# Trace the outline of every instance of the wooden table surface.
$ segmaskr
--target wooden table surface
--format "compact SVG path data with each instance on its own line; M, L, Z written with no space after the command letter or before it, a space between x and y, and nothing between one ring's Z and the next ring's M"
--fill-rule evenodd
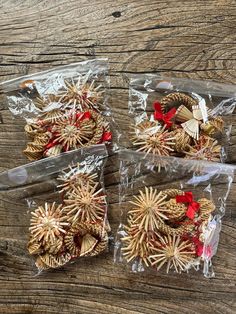
M6 0L0 2L0 81L60 65L102 56L109 57L111 69L111 104L116 118L124 131L128 127L127 108L128 89L124 75L128 73L158 72L179 77L186 77L236 83L236 2L232 0L205 1L197 0L182 1L142 0L99 0L95 1L75 0L66 1ZM0 199L0 313L159 313L236 313L235 300L235 246L236 242L235 229L235 199L236 185L234 183L228 199L227 213L224 220L218 253L214 260L216 279L206 280L201 273L194 272L189 275L177 276L134 274L130 273L121 265L113 265L112 253L76 263L59 270L34 277L33 267L25 249L28 220L19 189L6 199ZM19 119L14 120L6 109L6 105L1 94L0 155L0 171L20 165L26 162L21 153L24 143L23 121ZM117 228L119 221L119 213L117 203L117 184L119 180L116 161L111 157L107 165L105 179L110 202L109 216L113 230ZM231 163L236 163L236 132L234 124L229 158Z

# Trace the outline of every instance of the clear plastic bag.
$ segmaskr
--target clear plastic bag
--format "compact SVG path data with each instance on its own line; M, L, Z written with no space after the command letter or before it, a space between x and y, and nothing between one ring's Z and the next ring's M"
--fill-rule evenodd
M229 85L206 81L164 77L160 75L147 75L138 75L131 77L129 91L129 113L132 120L131 141L134 147L139 151L165 156L170 156L183 157L187 159L194 159L221 162L227 161L228 144L230 139L231 123L230 115L234 111L236 103L236 87L233 85Z
M12 198L15 196L13 192L16 188L21 191L21 199L16 201L24 202L26 208L29 214L29 229L27 248L30 255L34 258L38 273L44 270L62 267L69 262L74 261L79 258L95 256L100 254L107 250L108 246L108 235L110 228L107 218L107 202L103 179L103 171L107 155L105 144L101 144L65 153L59 156L48 158L7 171L0 174L0 193L8 195Z
M132 271L136 272L154 269L158 272L164 271L168 272L187 272L192 268L196 270L202 270L206 277L214 276L212 265L212 257L216 254L221 226L221 220L225 212L227 198L233 178L235 167L218 163L190 160L174 157L164 157L127 150L119 152L121 181L119 194L121 215L121 220L116 237L114 258L115 262L123 262L131 266Z
M63 66L4 82L0 85L6 93L9 110L16 116L20 116L26 120L25 131L28 138L28 142L23 152L26 157L32 161L47 157L55 156L63 152L102 143L117 143L117 128L114 127L114 120L108 102L109 79L108 72L108 63L107 59L95 59Z

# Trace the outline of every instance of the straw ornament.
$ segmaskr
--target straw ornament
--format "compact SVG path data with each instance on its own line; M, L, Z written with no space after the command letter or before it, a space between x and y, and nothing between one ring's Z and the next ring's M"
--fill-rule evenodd
M58 236L60 236L65 233L66 233L65 228L70 224L66 221L66 217L62 211L62 205L57 205L54 203L50 204L45 202L45 206L39 206L36 210L31 212L32 217L30 223L30 228L29 228L32 238L39 242L41 241L44 246L48 242L53 244L56 240Z
M176 128L176 129L172 131L173 136L175 139L175 146L173 147L175 151L179 153L183 153L187 148L188 150L189 145L191 145L192 139L185 131L184 129L180 128Z
M72 168L71 167L68 173L64 173L58 177L58 181L61 181L61 184L58 185L58 188L60 188L60 192L70 193L74 191L77 186L81 186L87 184L88 181L91 186L96 184L97 182L95 181L99 178L98 177L97 173L93 173L79 172L79 164L78 166L78 171L74 173L73 172Z
M166 189L162 191L164 195L165 193L169 198L173 198L177 196L178 195L183 195L184 193L182 190L174 188L168 188L170 189Z
M72 225L72 226L68 232L65 237L65 246L72 256L76 257L81 256L79 257L86 256L94 256L99 254L105 250L108 244L108 236L105 230L102 225L93 223L85 222L87 223L80 223Z
M224 120L220 117L215 117L206 123L201 124L201 126L200 126L204 133L205 133L210 136L212 136L218 132L222 133L224 128Z
M58 236L55 241L51 242L46 242L44 246L44 250L50 254L57 254L61 251L63 251L64 240L62 236Z
M65 80L65 88L59 95L61 96L60 101L66 104L66 106L76 106L81 110L94 109L98 109L98 103L102 96L103 92L99 90L101 86L95 86L94 81L91 82L87 82L87 78L79 77L80 78L76 81L68 82L70 81Z
M203 117L202 112L199 106L197 105L192 106L192 108L190 111L186 106L182 105L177 109L175 117L176 122L180 122L181 126L188 135L197 140L199 139L200 125L201 125L203 121Z
M41 110L44 110L48 108L51 104L55 102L55 103L59 102L60 97L56 95L52 94L48 94L46 97L38 96L34 101L35 106Z
M166 207L166 216L167 216L169 220L173 220L180 219L184 217L187 210L187 208L185 204L181 203L177 203L175 199L173 198L168 201L167 201L165 205Z
M138 124L131 127L134 130L130 133L134 134L133 138L134 140L140 138L138 139L142 139L151 134L153 134L160 130L161 126L158 122L146 120L144 120Z
M186 222L182 221L182 224L177 224L177 226L176 227L172 227L166 223L162 222L157 222L157 230L165 234L169 234L173 236L182 236L187 234L191 234L195 229L195 225L191 222L188 223L188 220L186 224Z
M29 254L34 255L36 255L42 253L43 251L42 243L37 241L35 238L30 238L30 239L27 246L29 253Z
M193 260L195 256L195 249L193 245L190 241L181 240L180 236L172 236L168 235L160 238L158 242L151 248L152 252L149 257L152 266L159 270L166 264L166 270L167 274L172 268L178 273L187 270L189 265Z
M65 206L63 209L66 215L69 222L73 222L77 221L83 222L87 221L92 222L102 221L104 218L106 210L106 197L103 193L103 189L98 189L98 183L92 186L89 181L88 184L75 187L73 191L69 194L67 194L68 198L64 200Z
M59 254L54 254L44 253L46 254L39 255L37 260L36 261L36 265L39 269L40 270L51 268L58 268L63 266L68 263L71 259L71 255L69 253Z
M108 235L106 230L106 227L102 226L103 229L102 234L100 237L100 239L97 244L94 248L93 250L88 253L86 253L86 256L90 256L90 257L98 255L106 250L107 250L108 246ZM98 229L97 232L100 230L101 230L101 226L97 224L96 226L95 224L95 228Z
M44 151L43 146L39 145L35 145L33 142L29 142L25 150L23 150L24 155L31 161L33 161L41 159L43 156Z
M44 128L36 122L34 123L29 123L25 125L24 129L27 134L30 138L34 138L37 134L40 134L45 132Z
M211 215L211 213L215 210L215 206L213 202L205 198L201 198L203 199L199 199L198 201L200 204L200 210L199 217L202 221L203 220L207 221Z
M185 158L189 159L200 160L205 160L210 161L219 162L221 158L221 151L222 147L218 143L218 141L208 136L206 136L202 135L199 140L194 142L196 143L192 146L188 146L188 151L185 152L186 156Z
M194 106L197 105L197 100L194 99L190 96L186 94L178 92L174 92L176 93L167 94L169 95L163 97L160 102L164 111L165 108L174 107L172 106L177 107L181 105L191 109L193 105Z
M34 136L33 141L28 143L25 150L23 152L28 159L34 161L32 160L37 160L42 158L44 153L45 147L49 142L50 138L50 134L47 132L43 133L39 133Z
M85 147L89 146L103 142L104 129L107 125L103 117L99 114L91 110L83 113L75 112L70 115L59 121L51 127L52 139L51 141L52 145L61 145L64 151L81 147ZM107 133L110 132L108 129Z
M108 125L102 115L92 110L89 110L85 112L72 111L65 113L57 110L49 112L46 115L42 115L40 120L36 123L31 125L27 125L26 131L32 139L32 141L28 143L24 153L30 160L37 160L45 157L56 156L62 152L81 147L85 147L103 142L111 141L111 133Z
M44 113L40 116L40 119L38 123L43 126L47 126L52 124L60 122L61 120L69 115L70 115L70 113L66 111L63 111L59 109L53 109Z
M52 126L51 131L53 135L53 142L62 145L66 151L70 149L75 149L80 146L84 146L84 144L90 140L94 133L94 126L95 128L94 122L89 119L82 120L78 117L76 112L71 114L58 121Z
M143 131L140 135L138 132L136 136L135 134L132 139L134 145L138 147L137 151L143 151L141 152L151 153L163 156L169 156L170 152L174 152L173 146L175 145L174 140L175 142L175 137L167 130L165 130L165 126L164 126L160 128L156 132L152 131L149 133L147 132L151 129L147 129L146 133L142 125L138 128ZM146 122L145 125L149 125Z
M140 230L140 228L136 225L126 226L126 236L124 236L121 240L123 244L122 250L122 254L127 261L128 262L130 262L138 258L140 260L148 267L150 264L148 257L150 253L150 244L148 238L148 233L144 230Z
M36 259L35 264L39 271L48 270L50 267L45 264L42 260L40 256L39 255Z
M43 132L45 133L40 133L36 134L32 143L35 145L38 145L43 147L48 144L48 143L50 139L50 133L48 132Z
M139 224L139 229L143 229L147 232L150 231L154 231L157 225L158 221L162 221L164 219L168 219L165 214L166 210L165 206L165 200L167 196L161 192L158 193L156 189L150 188L145 187L145 191L139 191L139 195L134 197L135 200L130 202L134 207L129 211L129 215L131 215L133 219L133 224Z
M63 152L63 146L59 144L57 144L51 147L46 149L46 151L44 148L43 157L53 157L58 155Z
M108 247L108 241L109 223L105 220L106 210L106 202L103 190L99 188L99 184L95 181L99 176L95 173L81 171L79 163L76 167L69 167L68 171L64 171L57 179L62 182L61 188L63 204L59 205L46 203L44 206L40 206L31 212L32 216L29 229L30 233L28 244L28 253L36 258L35 264L40 271L52 268L57 268L62 266L69 262L72 258L79 257L95 256L103 252Z

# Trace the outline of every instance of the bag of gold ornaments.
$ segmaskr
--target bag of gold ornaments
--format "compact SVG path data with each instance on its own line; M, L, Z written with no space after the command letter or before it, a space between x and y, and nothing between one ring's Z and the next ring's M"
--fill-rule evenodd
M27 249L29 254L34 258L36 267L40 273L43 270L59 268L79 258L96 256L105 252L108 247L108 234L110 230L109 224L107 218L107 201L106 194L103 183L103 170L107 156L107 152L104 144L89 147L61 154L60 156L53 157L13 169L3 173L0 176L0 189L11 190L16 186L23 189L22 197L26 198L30 213L30 223L27 234ZM25 206L25 201L21 200Z
M112 132L112 124L114 123L111 111L108 105L108 96L107 94L109 86L108 63L106 59L96 59L62 66L46 71L22 77L5 82L1 84L7 96L9 110L16 116L24 118L26 122L24 129L28 140L23 150L24 155L31 161L39 160L45 157L55 156L61 153L80 148L103 143L111 143L113 134L116 139L116 131Z
M130 131L131 143L136 150L147 153L151 153L162 156L175 156L184 158L219 162L227 160L228 146L230 136L231 126L230 115L234 110L236 102L236 91L235 86L206 81L201 81L176 78L169 78L158 75L150 75L137 75L131 78L129 92L130 97L129 102L129 114L132 119L132 123Z
M145 271L153 269L161 276L165 276L165 273L179 273L188 272L192 269L201 270L207 278L215 275L212 266L212 258L216 254L221 226L221 219L225 211L226 201L233 178L235 167L218 163L197 161L174 157L163 157L127 150L120 152L120 171L121 175L120 196L121 222L117 233L114 257L115 261L128 263L134 272ZM192 169L196 169L196 163L198 170L197 174Z

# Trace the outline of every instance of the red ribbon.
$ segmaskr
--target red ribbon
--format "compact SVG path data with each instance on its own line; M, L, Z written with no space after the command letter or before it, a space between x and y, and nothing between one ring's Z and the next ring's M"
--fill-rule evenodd
M81 121L85 119L90 119L91 117L91 113L87 111L88 112L81 112L83 113L79 112L81 113L76 113L76 118L80 120Z
M171 120L174 116L176 112L176 108L172 108L171 110L164 114L162 111L161 104L158 102L154 102L153 106L155 110L154 115L154 119L159 121L163 121L166 126L166 128L170 128L173 122Z
M111 141L112 137L112 133L110 132L104 132L102 137L101 142L106 142Z
M45 147L46 151L47 150L52 147L56 145L53 141L50 141Z
M196 236L192 238L193 243L194 243L197 256L201 256L203 252L203 243L199 240L200 239Z
M191 219L193 220L195 216L195 213L199 210L200 206L200 204L198 202L194 201L193 197L192 192L185 192L184 195L177 195L176 198L176 202L179 203L188 203L188 209L186 213L186 216Z

